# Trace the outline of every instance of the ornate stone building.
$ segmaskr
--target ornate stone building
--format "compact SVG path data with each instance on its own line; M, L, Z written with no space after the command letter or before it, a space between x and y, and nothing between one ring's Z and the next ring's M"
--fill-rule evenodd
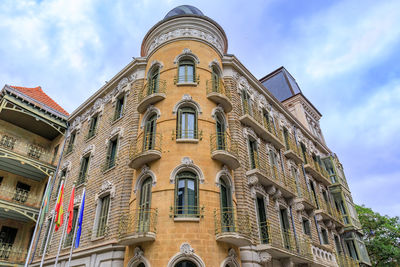
M67 119L68 113L44 93L40 87L28 88L5 85L0 94L0 266L17 266L24 263L33 231L38 218L39 209L49 176L53 176L58 161L62 143L67 126Z
M354 266L369 264L368 256L359 234L360 228L341 164L325 143L319 124L320 114L304 96L295 81L285 69L281 68L258 81L235 56L227 53L228 43L224 29L193 6L181 6L172 10L145 35L141 49L141 57L137 57L72 113L68 119L70 126L56 183L63 177L66 184L65 197L70 195L73 183L76 183L76 208L85 187L86 195L81 246L73 252L71 266L187 267L309 266ZM45 266L53 266L60 238L62 245L58 263L65 267L73 236L50 230L42 231L32 266L39 266L41 252L45 254ZM42 250L45 236L49 236L51 241L47 251Z

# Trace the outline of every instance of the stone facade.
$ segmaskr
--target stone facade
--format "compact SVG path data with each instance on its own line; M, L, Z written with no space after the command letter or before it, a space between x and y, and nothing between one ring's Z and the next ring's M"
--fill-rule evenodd
M340 207L330 190L334 173L328 173L325 160L337 165L339 161L332 161L332 153L324 142L323 137L310 131L305 118L313 112L312 105L305 105L303 110L292 111L288 105L280 102L232 55L227 55L227 39L220 25L203 15L185 14L166 18L153 27L143 40L141 58L135 59L82 105L69 118L70 127L66 143L75 135L72 149L65 149L57 180L65 173L65 200L70 195L74 182L78 181L83 160L89 157L88 174L76 187L76 206L85 188L86 195L83 231L79 248L73 250L71 266L182 266L183 262L197 266L356 266L357 262L350 260L342 237L349 225L343 221ZM61 231L51 233L51 244L45 256L45 266L54 265L58 244L63 241L58 263L65 267L70 250ZM110 140L118 140L115 164L112 168L104 167L108 157ZM106 224L99 235L103 196L110 198ZM124 99L122 117L114 119L120 98ZM185 108L195 113L192 126L183 113ZM191 198L194 193L193 206L178 204L181 198ZM88 134L95 118L97 123L94 135L88 138ZM40 257L34 256L32 266L39 266ZM44 241L45 231L41 232L38 249ZM196 178L178 179L189 172ZM224 139L218 139L222 132ZM187 184L194 180L192 187ZM194 132L184 132L183 128Z

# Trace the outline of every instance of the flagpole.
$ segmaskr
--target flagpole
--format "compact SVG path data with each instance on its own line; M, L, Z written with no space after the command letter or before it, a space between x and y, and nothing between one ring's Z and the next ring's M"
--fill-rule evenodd
M69 218L69 214L67 211L67 214L65 216L66 219L63 227L62 236L61 234L59 245L57 254L54 266L56 267L58 262L59 254L61 249L62 243L63 238L65 233L65 229L67 225L67 222Z
M52 212L52 217L50 225L48 226L49 228L48 235L46 236L46 240L44 249L42 253L42 259L41 257L40 267L44 266L43 265L44 259L47 251L48 241L49 241L52 234L52 231L51 230L53 226L55 216L53 215L55 215L53 211Z
M53 175L54 176L50 176L49 180L47 184L46 189L49 188L50 183L51 185L51 191L49 192L45 192L51 195L51 194L58 171L62 160L66 142L69 131L68 126L69 128L69 124L67 121L67 127L61 151L56 169ZM24 267L28 267L28 264L30 260L30 257L33 243L35 242L35 248L32 255L32 261L33 259L38 242L39 242L40 234L43 224L40 227L39 232L37 236L37 240L35 236L38 226L38 222L37 220L35 227L34 233L33 233L29 248L28 253ZM38 220L40 219L41 214L43 211L43 204L40 210ZM46 204L50 205L50 202ZM55 178L53 180L51 177ZM35 240L36 239L36 243Z
M69 256L68 261L66 267L69 267L70 265L71 258L72 256L73 248L75 245L76 233L77 231L79 218L83 202L83 197L85 194L86 188L84 188L81 197L81 204L80 204L77 216L77 221L76 221L73 235L73 239L72 242Z
M41 218L44 206L44 204L43 206L46 197L47 197L50 184L53 176L50 176L49 179L48 183L47 183L45 192L44 197L42 200L42 201L38 216L34 231L32 235L32 239L29 246L28 253L25 263L24 267L27 267L31 253L32 248L37 230L39 225L40 218ZM40 236L40 232L39 230L39 234Z

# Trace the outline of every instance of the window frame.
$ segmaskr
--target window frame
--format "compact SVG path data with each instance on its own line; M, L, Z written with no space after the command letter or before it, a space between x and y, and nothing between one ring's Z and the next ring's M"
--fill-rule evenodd
M116 121L123 117L125 108L126 100L126 96L123 92L121 95L116 98L115 105L113 121Z
M176 176L175 181L175 185L174 216L176 218L200 218L199 210L200 212L199 203L199 178L197 174L192 171L181 171ZM193 202L194 202L193 209L194 212L191 212L190 205L186 205L190 202L188 194L188 180L193 180L194 189ZM183 205L178 205L179 197L180 183L181 179L185 181L183 192Z
M116 166L117 157L118 151L119 140L118 135L108 141L107 153L106 158L105 170L106 170L110 169Z
M196 65L194 60L190 58L185 57L185 58L180 59L178 65L178 69L177 84L194 84L197 82L196 75ZM192 66L192 72L191 81L189 78L190 75L189 74L188 66ZM184 67L184 73L182 76L181 71L181 67Z
M100 118L99 114L94 114L96 115L91 116L89 124L89 127L87 136L86 140L88 140L95 136L96 136Z
M77 181L76 182L76 186L86 183L88 176L90 161L91 154L90 153L82 157L80 164L80 168ZM85 164L82 163L86 162L85 163Z
M190 106L185 105L178 108L177 114L176 139L186 139L197 140L198 138L198 113L197 109ZM184 117L184 114L192 114L193 116L193 129L189 129L189 117L188 115ZM185 120L185 129L182 128L182 124L184 118Z
M98 207L96 211L96 222L95 233L95 237L98 238L104 237L107 233L109 215L110 211L111 201L111 196L110 194L106 194L100 197L99 198ZM105 200L107 200L106 204Z

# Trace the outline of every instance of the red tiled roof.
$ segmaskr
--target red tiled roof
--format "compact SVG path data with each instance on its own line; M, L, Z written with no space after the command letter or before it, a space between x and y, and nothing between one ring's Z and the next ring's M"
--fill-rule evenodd
M40 86L32 88L23 87L15 86L9 86L11 87L26 95L31 98L32 98L49 107L53 109L58 111L67 116L70 114L66 111L52 99L44 92Z

